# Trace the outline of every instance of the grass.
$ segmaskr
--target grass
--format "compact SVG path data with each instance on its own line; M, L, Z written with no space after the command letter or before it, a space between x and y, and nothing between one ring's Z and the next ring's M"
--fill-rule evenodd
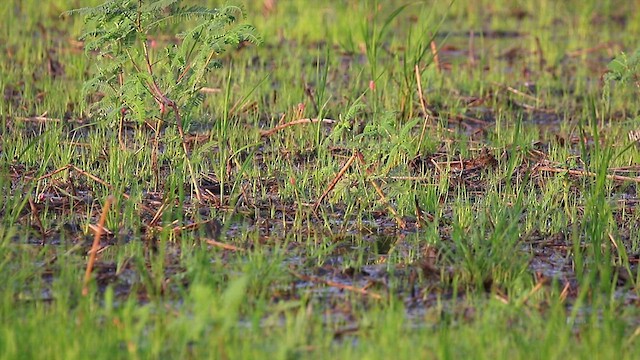
M81 89L93 68L77 42L82 20L59 15L70 8L92 5L70 0L43 2L10 0L0 11L0 86L3 98L0 104L0 356L4 358L404 358L634 358L639 349L637 176L640 151L627 140L627 132L635 129L638 115L637 89L613 85L611 97L603 97L602 75L608 62L621 51L634 52L638 5L628 1L453 2L279 2L275 11L262 13L263 1L246 0L249 22L257 26L265 41L262 47L245 47L224 55L225 68L208 75L208 92L198 115L187 123L190 158L207 199L196 202L176 128L162 128L157 159L152 158L156 132L142 123L126 123L123 149L118 138L118 126L96 119ZM109 196L116 200L107 216L87 296L81 293L95 226ZM301 119L330 119L334 122L311 121L264 134L280 124ZM205 223L219 220L223 235L213 238ZM435 62L431 41L439 50Z

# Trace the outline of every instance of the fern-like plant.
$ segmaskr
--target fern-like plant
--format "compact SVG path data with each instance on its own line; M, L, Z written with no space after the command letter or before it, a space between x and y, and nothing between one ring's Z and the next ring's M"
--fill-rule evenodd
M86 82L84 88L87 93L100 92L105 95L95 105L98 116L120 126L119 137L124 119L146 122L151 119L157 120L156 130L162 122L175 123L181 138L184 156L197 198L202 200L196 177L188 157L188 151L185 139L185 122L191 118L193 111L202 101L201 89L204 85L206 75L210 70L220 67L219 55L229 48L245 41L256 43L261 42L253 26L238 23L245 16L241 7L228 6L217 9L211 9L199 6L181 6L181 0L110 0L98 6L71 10L65 14L85 16L85 31L81 38L85 43L84 47L87 54L97 58L95 76ZM150 45L169 29L177 29L177 24L186 21L192 26L187 30L177 34L174 41L168 41L169 45L159 50Z
M608 72L605 76L605 80L611 80L619 82L623 84L629 83L633 83L636 87L640 88L640 50L638 50L630 55L622 53L610 62L608 66Z

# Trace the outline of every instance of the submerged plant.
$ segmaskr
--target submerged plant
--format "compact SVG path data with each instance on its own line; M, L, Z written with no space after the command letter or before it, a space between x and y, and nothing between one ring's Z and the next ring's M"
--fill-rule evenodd
M66 13L85 16L85 32L81 37L86 53L97 59L95 76L85 83L84 91L88 93L99 92L104 96L95 105L98 116L113 124L120 124L119 136L122 136L122 125L125 120L154 123L157 132L163 123L175 124L181 138L183 154L197 198L201 199L196 177L188 157L188 151L185 139L185 126L191 119L195 110L203 101L201 90L205 83L205 75L212 69L221 67L219 56L228 49L246 41L254 43L261 42L253 26L238 23L245 16L241 7L227 6L216 9L211 9L199 6L180 6L181 0L110 0L98 6L72 10ZM175 38L169 38L167 46L158 46L163 31L176 28L176 24L187 21L190 26L188 30L178 33Z

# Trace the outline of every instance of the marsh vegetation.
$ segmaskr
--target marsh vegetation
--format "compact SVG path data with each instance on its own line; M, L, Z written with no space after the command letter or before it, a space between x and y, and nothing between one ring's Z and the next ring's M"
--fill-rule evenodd
M639 114L637 36L640 32L640 3L632 1L424 1L243 1L245 18L232 19L256 28L226 42L227 51L204 52L190 64L184 38L196 45L200 39L187 34L200 19L188 16L146 32L138 53L123 51L126 41L111 50L127 55L121 68L106 68L97 59L104 47L87 48L82 14L61 14L78 7L99 5L100 1L55 0L46 2L9 0L0 9L0 284L0 354L7 358L498 358L634 358L640 347L639 274L640 248L638 223L640 147L634 146ZM133 65L138 60L157 71L151 75ZM218 1L202 1L197 5L222 6ZM111 65L118 57L101 56ZM84 86L94 78L100 86Z

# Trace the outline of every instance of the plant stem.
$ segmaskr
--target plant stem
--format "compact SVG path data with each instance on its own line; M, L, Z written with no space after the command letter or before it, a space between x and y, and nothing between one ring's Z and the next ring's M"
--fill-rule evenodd
M161 108L162 113L167 106L173 109L175 115L176 123L181 140L183 153L186 162L197 199L200 203L203 200L191 162L188 156L188 150L186 142L186 138L182 123L182 121L177 103L166 96L156 83L149 55L148 46L144 40L142 44L143 48L144 58L148 74L151 76L151 82L148 84L153 96Z

